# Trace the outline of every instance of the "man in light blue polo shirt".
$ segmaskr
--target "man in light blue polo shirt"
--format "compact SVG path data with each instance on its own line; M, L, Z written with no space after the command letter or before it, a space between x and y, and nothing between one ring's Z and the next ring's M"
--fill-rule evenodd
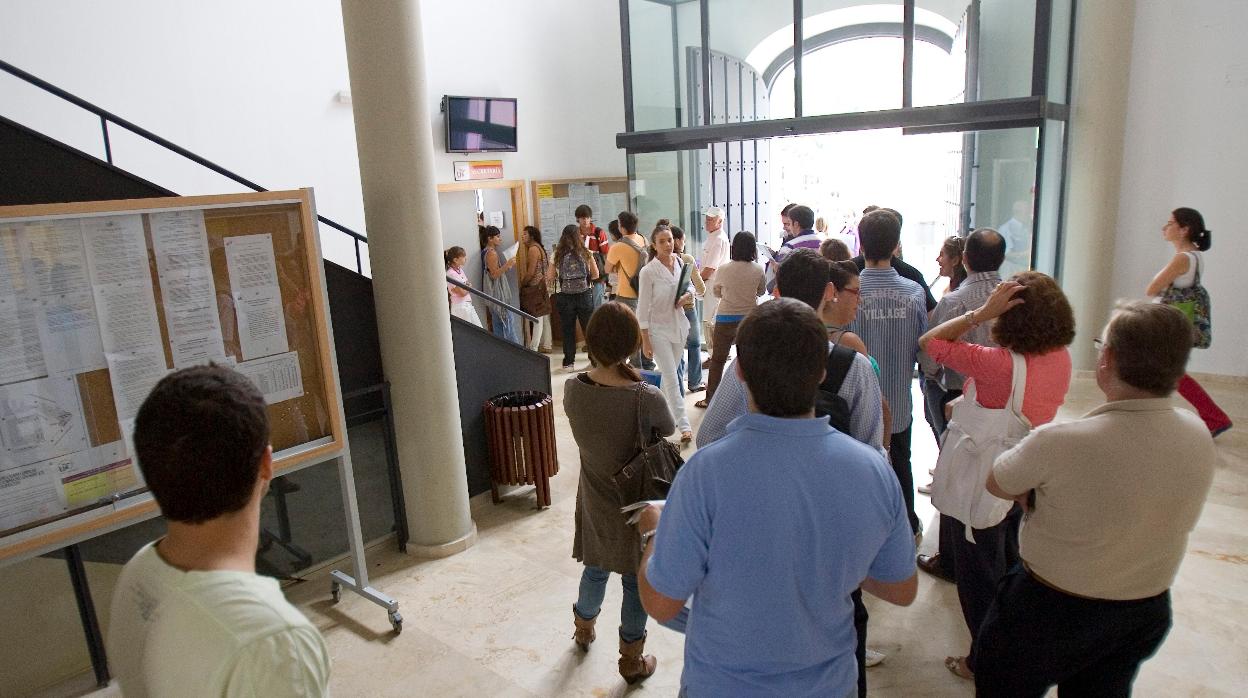
M814 414L814 399L826 363L826 328L811 308L800 301L780 298L758 307L741 324L737 339L739 371L749 394L750 413L734 421L727 436L698 451L679 472L664 509L646 508L639 525L644 553L638 574L643 606L659 622L676 617L689 595L694 597L687 630L682 691L688 696L765 695L846 697L856 693L855 632L850 594L859 587L889 602L908 606L917 592L913 539L899 485L882 453L836 430Z

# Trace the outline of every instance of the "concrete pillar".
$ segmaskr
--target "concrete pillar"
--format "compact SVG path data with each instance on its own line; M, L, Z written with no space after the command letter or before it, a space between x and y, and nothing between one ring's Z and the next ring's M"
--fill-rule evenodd
M1077 3L1075 61L1073 73L1065 231L1062 274L1063 287L1075 311L1078 334L1071 353L1076 369L1094 369L1095 353L1091 343L1107 320L1114 300L1111 296L1112 267L1123 158L1124 136L1135 5L1134 0L1104 0Z
M476 529L470 517L455 369L441 250L443 246L434 170L434 148L427 90L419 0L341 0L382 358L387 379L391 381L398 450L410 539L408 553L436 558L460 552L475 543Z

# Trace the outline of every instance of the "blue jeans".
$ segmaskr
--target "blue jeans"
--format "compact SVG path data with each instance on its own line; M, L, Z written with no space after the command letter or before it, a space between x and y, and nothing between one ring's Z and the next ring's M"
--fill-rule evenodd
M678 370L678 378L690 389L697 387L703 383L700 345L701 345L700 325L695 308L685 308L685 314L690 324L690 328L686 343L687 353L687 359L682 361ZM686 371L688 365L688 382L684 383Z
M644 638L647 616L640 599L636 575L621 575L623 594L619 635L622 642L632 642ZM574 613L582 619L594 619L599 614L606 591L606 586L611 573L606 570L586 565L580 582L578 599L574 606Z

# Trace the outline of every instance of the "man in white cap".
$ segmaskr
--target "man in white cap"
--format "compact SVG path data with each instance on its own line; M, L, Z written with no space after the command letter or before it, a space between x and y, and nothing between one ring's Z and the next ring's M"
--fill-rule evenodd
M728 236L723 230L723 212L719 206L711 206L704 210L704 228L707 234L699 261L701 277L709 286L717 268L728 262L730 249ZM708 351L711 349L711 337L718 300L714 295L707 293L703 301L703 322L705 329L702 335L705 339Z

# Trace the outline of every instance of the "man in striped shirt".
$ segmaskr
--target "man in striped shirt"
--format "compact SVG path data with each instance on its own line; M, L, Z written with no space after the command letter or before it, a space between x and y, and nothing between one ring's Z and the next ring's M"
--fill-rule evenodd
M914 510L914 489L911 462L912 405L911 388L918 350L917 340L928 328L924 291L919 284L901 277L891 265L891 257L900 240L900 222L896 216L882 209L865 215L859 223L859 235L865 259L865 267L860 276L860 303L858 316L849 328L863 339L870 354L875 357L880 367L882 390L892 412L892 431L889 456L903 493L912 530L918 535L923 528Z

